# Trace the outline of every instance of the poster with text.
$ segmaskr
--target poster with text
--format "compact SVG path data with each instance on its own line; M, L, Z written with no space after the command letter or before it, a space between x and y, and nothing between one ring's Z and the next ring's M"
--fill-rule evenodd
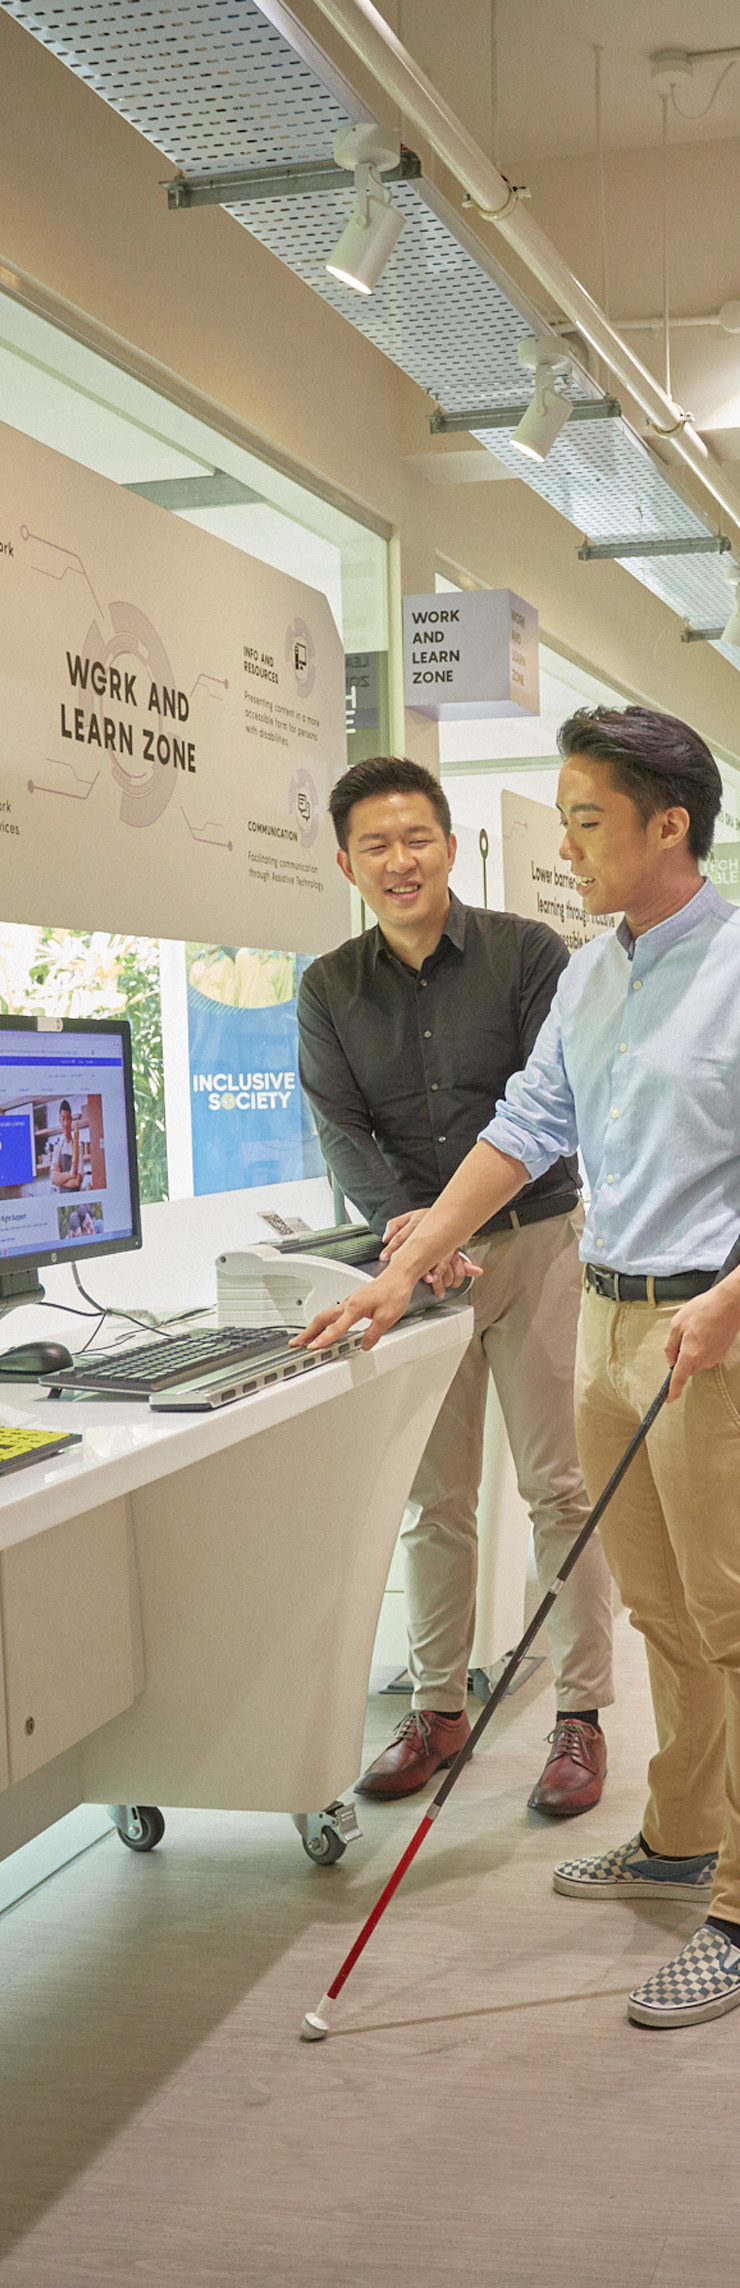
M324 1174L324 1165L312 1113L300 1086L298 1071L297 995L301 976L311 957L238 946L189 944L186 948L188 1021L194 1191L196 1195L245 1187L291 1182Z
M336 866L336 844L327 806L333 783L346 764L344 656L340 637L325 596L0 424L0 821L4 919L186 939L321 951L349 934L348 890Z
M585 915L569 863L560 857L562 830L556 809L502 788L501 801L505 910L548 924L573 951L615 924L611 917L591 919Z

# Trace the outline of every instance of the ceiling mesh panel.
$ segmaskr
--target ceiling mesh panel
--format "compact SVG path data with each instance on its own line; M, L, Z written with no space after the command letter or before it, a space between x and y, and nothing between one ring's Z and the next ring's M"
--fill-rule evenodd
M316 51L300 54L280 26L279 0L273 0L274 24L254 0L173 0L171 5L147 5L138 0L0 0L0 4L186 174L330 156L335 129L360 111L357 99L328 63L318 67ZM538 323L535 313L450 207L428 184L394 184L393 199L406 216L406 228L373 296L360 298L329 277L324 266L349 214L348 190L237 204L227 209L242 225L448 411L523 401L529 390L517 357L517 342ZM477 432L482 444L589 539L691 537L709 529L696 508L665 475L624 420L568 424L543 465L522 461L505 430ZM625 568L681 616L698 626L723 624L729 612L729 590L718 558L630 559ZM574 395L598 395L587 376L575 381ZM184 214L172 217L172 230L190 227ZM737 667L737 654L722 644L717 647Z
M35 0L7 0L6 10L186 173L330 155L332 134L348 115L251 0L173 0L173 5L147 5L145 0L69 0L44 6Z

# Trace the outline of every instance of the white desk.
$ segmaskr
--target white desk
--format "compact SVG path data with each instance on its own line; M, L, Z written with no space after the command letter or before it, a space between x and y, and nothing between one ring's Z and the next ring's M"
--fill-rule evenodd
M84 1432L82 1447L0 1482L0 1661L4 1658L4 1700L0 1689L0 1860L80 1802L318 1811L350 1785L359 1772L367 1686L377 1619L404 1502L435 1417L472 1331L472 1312L456 1307L394 1330L373 1353L332 1364L209 1415L153 1415L142 1403L55 1401L17 1384L0 1386L0 1420Z

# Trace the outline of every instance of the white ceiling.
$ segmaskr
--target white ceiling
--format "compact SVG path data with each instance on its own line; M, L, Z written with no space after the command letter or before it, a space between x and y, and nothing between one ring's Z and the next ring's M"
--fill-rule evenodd
M656 50L714 48L740 43L740 6L732 0L644 0L497 0L499 155L505 164L573 155L594 149L594 42L602 46L602 110L605 148L626 150L658 145L661 138L661 103L651 78L649 58ZM381 0L381 11L401 36L454 108L475 116L478 135L491 117L491 0ZM670 109L670 141L715 140L740 135L740 62L730 71L705 117L680 117ZM683 81L676 97L683 113L703 113L724 66L720 59L695 66L693 82Z
M548 0L426 0L386 0L389 20L479 141L492 147L492 27L497 26L500 157L519 179L532 161L533 214L591 290L600 294L593 100L593 41L604 40L603 108L609 167L607 228L616 316L652 312L661 295L659 106L647 59L656 46L699 40L718 47L740 32L740 0L706 0L697 31L682 0ZM189 170L327 149L346 94L304 65L275 29L268 0L170 0L142 9L130 0L0 0L0 6L40 38L155 144ZM525 315L506 289L503 296L482 253L460 224L457 186L448 207L431 180L421 190L399 185L394 196L408 227L375 297L351 316L368 338L447 405L485 403L497 388L509 402L519 372L514 353ZM740 155L740 64L731 70L702 128L723 141L696 146L701 123L677 121L671 201L674 248L679 249L683 312L739 293L737 237L726 154ZM551 463L527 479L594 539L615 530L610 504L614 483L642 532L663 531L676 505L640 447L616 426L611 436L570 426ZM339 190L304 202L272 200L232 212L306 282L343 310L347 296L326 279L326 254L345 215ZM740 428L740 337L704 332L676 334L673 388L701 425L720 428L728 452ZM712 567L703 558L657 590L701 626L721 617L709 608ZM456 481L478 481L486 458L458 441ZM451 481L452 457L428 454L436 481ZM723 267L709 275L708 257L723 227ZM660 339L638 337L647 363L658 362ZM311 15L312 0L297 0L298 13ZM708 95L722 66L714 61ZM494 454L507 465L506 444Z
M381 10L427 75L485 149L492 151L497 114L496 156L511 180L531 186L531 213L598 301L603 297L596 158L595 44L600 45L602 122L611 315L615 322L657 315L662 308L662 107L649 62L657 50L740 47L740 0L614 0L453 0L378 0ZM711 100L729 57L695 64L693 79L676 82L676 104L668 110L670 304L672 317L714 316L725 301L740 296L740 54ZM672 391L723 460L740 460L740 334L729 335L715 325L671 330ZM635 352L662 383L665 371L661 331L626 333Z

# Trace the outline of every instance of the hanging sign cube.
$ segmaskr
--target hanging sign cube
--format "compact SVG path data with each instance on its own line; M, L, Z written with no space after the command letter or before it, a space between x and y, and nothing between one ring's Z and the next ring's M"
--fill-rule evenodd
M508 589L448 592L404 597L404 647L405 705L440 720L457 720L538 715L539 711L538 614L530 604Z

